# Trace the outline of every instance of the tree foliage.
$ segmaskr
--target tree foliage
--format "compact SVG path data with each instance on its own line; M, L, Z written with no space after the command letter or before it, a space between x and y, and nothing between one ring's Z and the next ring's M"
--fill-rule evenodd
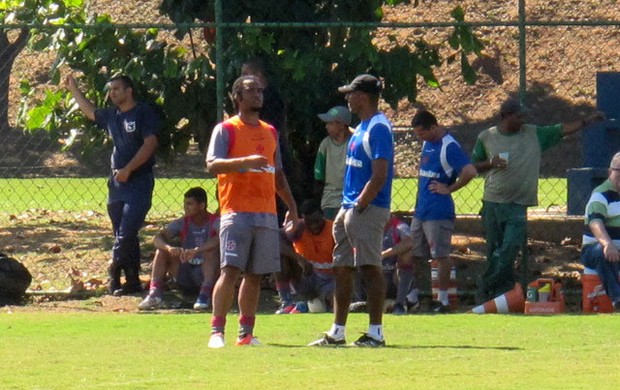
M326 0L320 1L298 0L246 0L242 1L223 1L223 22L244 23L242 28L225 27L217 30L222 35L223 73L228 87L238 75L243 61L253 57L260 57L265 61L271 82L278 89L287 105L288 133L298 160L310 163L319 141L325 136L324 126L315 115L334 105L344 103L343 97L336 92L336 88L362 72L374 72L384 79L383 99L394 108L403 97L415 102L419 79L434 87L440 86L432 71L446 61L453 61L456 55L460 56L462 74L466 82L474 83L476 76L468 61L469 53L479 54L483 46L468 26L458 25L446 43L456 54L447 59L440 58L439 48L419 39L412 45L403 44L390 34L388 47L376 47L375 40L377 30L373 27L352 27L344 24L358 22L378 23L383 19L382 7L403 3L403 0ZM161 151L165 154L184 151L191 136L205 146L216 116L215 61L212 30L205 31L207 49L196 56L190 55L189 48L178 44L168 45L162 41L156 28L141 31L115 27L107 15L95 15L87 18L83 11L64 18L64 22L93 25L88 28L61 27L37 39L34 47L52 49L59 54L55 69L67 66L82 73L81 81L90 98L101 105L105 103L104 84L112 74L122 72L134 78L142 88L139 92L145 98L160 105L165 113L165 131ZM102 141L103 137L79 116L63 91L51 92L35 107L23 106L21 118L27 128L46 128L61 137L67 137L77 129L84 131L81 143L94 144ZM215 0L161 0L160 13L169 17L178 27L175 34L180 40L192 32L182 23L213 22L215 18ZM456 7L451 14L456 21L463 21L465 16L462 8ZM282 26L256 27L255 22L281 22ZM310 23L343 23L328 27L310 27ZM33 89L24 81L21 87L26 94ZM290 23L308 23L303 26L290 27ZM60 77L57 71L52 80L57 83ZM311 169L305 169L303 174L310 174Z
M9 82L12 68L15 59L31 38L35 39L41 31L23 26L24 23L31 24L48 24L52 25L62 19L64 15L70 14L77 8L82 6L83 0L66 0L62 1L44 0L1 0L0 5L0 119L0 130L8 129ZM22 24L22 27L16 28L7 27L13 24ZM12 30L17 30L14 38L10 37Z
M135 80L137 97L156 106L164 117L164 129L160 138L160 156L171 157L176 153L183 153L187 150L190 140L194 135L204 145L206 136L205 129L215 121L215 92L214 70L208 58L203 57L190 60L189 49L180 45L170 45L160 38L160 31L156 27L142 30L116 27L108 14L87 16L83 9L65 17L53 33L39 35L32 47L38 50L52 50L58 54L51 72L52 84L61 84L63 73L72 72L78 74L82 89L90 100L100 107L106 105L106 84L111 76L123 73ZM107 135L80 114L77 105L63 88L45 91L45 96L41 98L28 80L22 80L20 87L25 98L19 113L19 118L24 127L29 130L45 129L58 138L63 139L68 147L79 145L80 152L88 152L109 141ZM84 25L93 27L71 27Z
M382 7L396 5L405 1L357 0L328 0L320 1L298 0L248 0L236 2L222 2L222 20L228 22L335 23L343 24L326 28L300 27L258 28L248 24L242 28L222 29L224 71L228 85L238 76L242 61L252 57L261 57L266 61L271 82L277 86L288 105L287 113L289 137L299 161L306 162L307 167L301 173L310 175L312 158L318 144L325 135L324 126L316 117L317 113L324 112L331 106L344 103L343 96L337 93L337 87L351 80L355 75L371 71L384 79L383 99L394 108L403 97L415 102L417 91L417 83L421 79L433 88L440 85L432 71L444 62L439 53L439 48L419 39L411 46L398 41L395 35L388 35L389 45L380 48L376 44L377 29L372 27L350 27L351 23L360 22L379 23L383 17ZM214 21L215 0L163 0L159 10L177 24ZM468 57L470 53L480 54L483 47L469 26L459 25L454 30L446 44L452 48L454 55L444 61L453 61L455 56L460 56L462 75L466 83L475 83L476 75L469 63ZM463 22L465 18L463 8L455 7L451 14L455 21ZM187 33L187 28L178 28L178 38Z

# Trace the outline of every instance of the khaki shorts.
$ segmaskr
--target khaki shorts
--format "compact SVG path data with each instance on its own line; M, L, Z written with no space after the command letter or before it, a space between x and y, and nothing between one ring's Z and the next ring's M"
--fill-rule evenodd
M451 252L451 239L454 229L454 221L450 220L439 220L421 221L414 217L411 224L411 232L413 240L413 256L427 259L431 258L434 259L448 257Z
M383 230L390 216L390 209L369 205L362 213L352 208L348 209L341 208L334 221L333 228L333 236L335 241L333 267L339 266L358 267L366 265L382 266L381 254L383 242Z
M223 224L220 229L220 267L231 266L241 269L244 272L250 274L267 274L280 271L279 234L279 230L262 227L251 226L246 224Z

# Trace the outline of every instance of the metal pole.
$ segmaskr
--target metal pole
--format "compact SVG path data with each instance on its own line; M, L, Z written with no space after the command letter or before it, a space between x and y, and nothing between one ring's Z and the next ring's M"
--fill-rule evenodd
M216 46L215 50L216 60L216 83L217 105L217 121L220 122L223 120L224 96L224 78L222 54L223 54L223 37L224 29L222 26L222 0L216 0L215 5L216 38Z
M518 26L519 30L519 99L522 105L525 103L526 86L526 23L525 0L519 0L519 16L518 18L519 22Z
M519 84L519 99L521 104L525 105L526 91L526 23L525 0L519 0L519 19ZM519 282L521 283L524 293L527 289L527 285L529 281L528 253L527 242L528 244L527 234L527 230L522 244L521 251L520 273Z

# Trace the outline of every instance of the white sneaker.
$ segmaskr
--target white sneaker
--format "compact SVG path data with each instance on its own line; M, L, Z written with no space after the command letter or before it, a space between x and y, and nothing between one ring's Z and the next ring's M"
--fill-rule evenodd
M162 298L156 296L148 295L143 301L138 304L138 309L141 310L153 310L157 308L161 305L162 301Z
M220 332L216 332L211 334L208 344L208 348L216 349L223 348L225 345L224 334Z

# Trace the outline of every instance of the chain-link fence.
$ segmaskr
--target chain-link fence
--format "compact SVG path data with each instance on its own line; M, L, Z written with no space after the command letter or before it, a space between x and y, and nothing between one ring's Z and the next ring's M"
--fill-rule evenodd
M463 86L458 65L447 63L436 72L442 88L419 87L417 105L402 102L396 110L381 105L396 126L397 153L393 203L394 211L408 212L415 203L417 167L420 144L407 127L416 107L423 106L436 113L441 123L448 127L468 152L472 150L477 134L482 130L496 124L499 104L508 96L520 96L531 110L529 120L534 123L552 123L578 119L595 110L595 78L597 72L620 71L615 57L620 48L618 21L591 21L608 17L597 9L591 11L589 22L561 21L544 24L534 5L531 10L531 22L519 21L516 10L491 18L492 5L473 25L486 42L485 52L472 63L479 75L476 85ZM19 89L20 81L25 78L45 96L45 90L56 88L49 83L49 68L54 66L53 53L41 53L27 47L17 56L14 66L4 61L0 66L0 74L11 74L10 78L1 79L0 91L6 91L6 100L0 99L0 112L7 112L8 116L0 149L0 249L26 264L33 274L32 290L80 290L97 289L106 279L106 268L112 243L111 230L105 211L109 147L99 149L86 156L68 151L48 131L26 132L14 125L21 95ZM556 243L567 237L577 244L580 233L580 217L567 217L567 169L581 166L581 136L575 134L544 155L539 188L539 206L530 209L530 237ZM182 195L190 187L198 185L207 188L210 198L209 210L216 210L215 182L204 170L204 153L194 141L185 154L176 156L174 163L159 163L152 209L142 233L143 262L148 262L153 255L152 237L166 222L182 213ZM482 230L476 213L480 210L483 181L480 177L455 195L459 218L456 234L465 236L459 248L471 246ZM386 12L387 24L379 25L378 38L389 32L402 37L423 36L432 43L444 40L453 26L449 22L403 21L396 23L398 11ZM85 33L97 34L97 26L90 26ZM612 3L613 15L620 15L617 3ZM20 30L10 30L8 36L14 38ZM551 217L555 223L550 225L546 223ZM158 25L163 30L175 28ZM182 46L188 42L175 42Z

